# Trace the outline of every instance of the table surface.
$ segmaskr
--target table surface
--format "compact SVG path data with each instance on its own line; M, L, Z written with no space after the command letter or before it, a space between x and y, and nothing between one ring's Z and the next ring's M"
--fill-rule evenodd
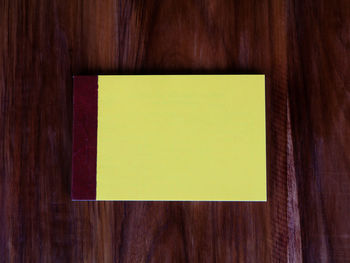
M306 0L234 1L214 0L112 1L2 0L0 4L0 223L0 262L302 262L350 262L350 110L350 4L349 0L319 1ZM72 144L72 76L90 74L240 74L253 73L266 74L268 203L234 202L72 202L70 197Z

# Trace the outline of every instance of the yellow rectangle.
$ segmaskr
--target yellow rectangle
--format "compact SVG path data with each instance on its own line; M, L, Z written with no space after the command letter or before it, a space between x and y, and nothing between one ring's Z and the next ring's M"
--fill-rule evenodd
M168 75L128 76L98 76L98 132L97 155L97 200L199 200L222 201L266 201L266 160L265 125L265 75Z

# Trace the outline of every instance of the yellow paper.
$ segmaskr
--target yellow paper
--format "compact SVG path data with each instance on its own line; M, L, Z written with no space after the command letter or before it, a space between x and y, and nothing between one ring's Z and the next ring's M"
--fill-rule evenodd
M98 129L97 164L97 200L198 200L221 201L266 201L265 88L265 75L151 75L147 76L98 76Z

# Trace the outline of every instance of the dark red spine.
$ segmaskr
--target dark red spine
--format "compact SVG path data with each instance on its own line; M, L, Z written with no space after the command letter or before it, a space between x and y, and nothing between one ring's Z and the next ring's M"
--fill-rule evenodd
M97 137L98 91L98 76L75 76L73 82L74 86L73 97L73 138L72 161L72 200L96 200L96 168L97 146Z

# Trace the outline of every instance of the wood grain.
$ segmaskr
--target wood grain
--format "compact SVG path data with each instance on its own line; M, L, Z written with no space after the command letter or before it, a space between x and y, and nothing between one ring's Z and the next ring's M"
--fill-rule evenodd
M349 93L350 83L350 1L320 1L316 4L312 1L304 1L304 3L290 2L288 9L290 41L288 46L289 62L288 79L291 107L292 128L295 158L295 168L298 190L303 258L304 262L350 262L350 204L349 200L350 188L350 107Z
M78 0L64 1L50 0L2 0L0 4L0 201L0 262L302 262L350 262L350 201L350 159L349 90L350 4L347 0L321 1L270 0L266 1L182 0L106 1ZM70 194L72 143L72 76L87 74L134 74L209 73L266 73L267 111L268 203L195 202L72 202Z

